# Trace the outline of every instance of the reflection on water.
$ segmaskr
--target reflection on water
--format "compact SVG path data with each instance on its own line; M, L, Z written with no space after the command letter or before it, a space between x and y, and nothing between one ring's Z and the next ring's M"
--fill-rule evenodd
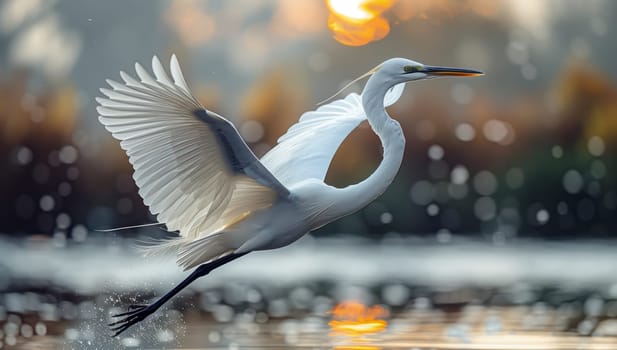
M24 347L55 348L61 346L78 349L174 347L182 348L235 349L270 349L274 348L295 349L432 349L599 349L617 349L617 328L614 320L593 321L591 334L587 337L571 327L578 322L576 328L585 327L568 312L540 306L496 307L468 306L456 311L448 311L442 308L433 308L426 310L407 310L395 313L389 318L390 325L385 331L373 334L351 335L330 332L327 322L329 318L312 315L299 315L293 318L272 319L265 322L251 319L246 313L238 313L231 322L219 323L207 317L200 317L190 313L184 313L183 335L176 335L168 326L179 315L168 310L162 318L170 317L170 320L155 320L153 325L139 327L129 335L116 340L94 332L106 333L104 329L92 330L87 322L76 323L75 328L67 328L63 334L48 336L21 337L17 344Z
M343 334L361 338L366 335L378 333L383 331L387 328L388 323L385 319L389 316L389 312L382 306L376 305L369 307L355 300L349 300L338 304L331 310L332 319L328 324L333 334Z
M51 245L1 242L0 254L0 348L43 349L67 348L79 349L149 348L270 349L275 348L338 349L617 349L617 283L613 275L617 268L617 259L612 242L556 243L521 242L502 248L479 242L460 242L447 245L413 241L369 245L348 239L344 245L332 240L305 240L287 249L251 256L225 267L198 281L164 308L118 338L112 338L106 324L111 321L110 315L123 311L127 304L148 302L165 292L184 276L172 262L145 260L124 247L130 244L122 241L120 245L90 244L59 249Z

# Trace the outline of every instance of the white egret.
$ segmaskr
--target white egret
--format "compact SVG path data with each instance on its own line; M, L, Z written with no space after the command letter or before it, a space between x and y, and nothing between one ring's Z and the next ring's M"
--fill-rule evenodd
M124 318L110 325L116 336L149 315L193 281L217 268L250 252L278 248L292 243L307 233L364 207L385 191L397 173L403 157L405 139L399 123L388 116L385 107L399 100L405 82L440 76L474 76L483 74L476 70L430 66L402 58L391 58L367 73L370 77L361 95L355 93L306 113L278 140L278 144L260 159L254 155L230 121L203 107L191 93L174 55L170 62L171 79L156 56L152 60L153 78L140 64L136 64L137 80L123 72L119 73L124 83L107 80L112 89L100 89L107 98L97 98L99 120L120 142L134 168L134 178L142 198L152 214L171 231L179 231L179 237L159 243L151 249L176 253L178 265L186 269L197 267L188 277L161 298L149 305L131 305L128 312L113 316ZM374 173L359 183L341 189L325 184L324 179L331 160L344 139L365 119L380 139L383 147L383 159Z

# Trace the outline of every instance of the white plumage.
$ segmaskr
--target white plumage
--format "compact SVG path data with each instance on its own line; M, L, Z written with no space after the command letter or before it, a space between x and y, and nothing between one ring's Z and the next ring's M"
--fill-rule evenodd
M276 197L275 189L260 184L245 174L235 174L226 164L225 155L209 125L200 120L194 115L195 111L204 109L191 94L174 55L171 60L172 81L168 76L157 57L153 58L153 70L156 77L152 77L137 63L136 71L141 81L136 80L126 73L121 73L124 84L107 80L113 90L100 89L108 98L97 98L100 121L113 136L121 141L120 145L126 152L135 171L133 176L144 202L160 223L165 224L168 230L179 232L181 237L164 243L160 248L179 249L194 240L203 238L219 232L244 215L272 205ZM207 261L229 251L220 248L203 257ZM183 265L188 269L193 264Z
M179 231L180 237L147 247L146 252L153 253L165 251L177 252L177 263L184 268L190 268L236 250L238 246L228 246L222 234L232 226L250 217L251 213L273 206L279 195L284 194L283 186L289 188L309 179L324 180L330 163L337 149L344 140L366 117L360 95L355 93L306 113L278 140L278 144L262 158L261 162L282 185L273 188L264 185L245 173L235 173L228 165L230 155L222 147L210 125L197 117L194 112L205 109L190 92L175 56L170 59L171 79L156 56L152 60L153 77L138 63L134 66L140 81L123 72L119 73L124 83L107 80L113 90L100 89L107 98L97 98L100 122L119 140L135 170L134 177L140 195L159 223L165 224L169 231ZM386 106L396 102L403 90L404 84L399 84L389 91L385 99ZM214 117L226 122L222 117L209 112ZM250 234L244 234L245 241L249 239Z
M337 150L348 135L362 122L367 118L362 105L361 96L356 93L351 93L347 97L322 106L316 110L307 112L300 117L299 122L291 126L285 134L278 139L278 144L262 157L261 161L279 180L283 185L290 186L310 178L324 180L330 164ZM404 84L398 84L387 93L384 102L385 107L392 105L400 98L404 88Z
M355 93L306 113L278 140L278 144L259 161L252 153L231 122L203 107L191 93L175 57L171 56L171 79L156 56L152 61L153 78L139 63L135 67L139 81L124 72L120 73L123 83L107 80L112 89L100 89L107 98L98 98L100 121L120 142L134 168L134 178L142 198L159 223L165 224L168 230L179 232L180 236L153 247L158 251L175 252L178 265L186 269L198 266L185 280L153 304L133 306L130 311L117 315L125 318L111 324L117 335L156 310L174 295L193 281L220 266L253 251L278 248L291 243L310 231L364 207L382 193L394 179L402 160L405 142L400 124L389 117L384 107L393 104L401 96L405 82L441 75L469 76L482 74L472 70L427 66L400 57L388 60L367 73L370 77L361 95ZM347 136L365 119L381 140L384 149L383 160L373 174L359 183L342 188L335 188L323 182L335 152Z

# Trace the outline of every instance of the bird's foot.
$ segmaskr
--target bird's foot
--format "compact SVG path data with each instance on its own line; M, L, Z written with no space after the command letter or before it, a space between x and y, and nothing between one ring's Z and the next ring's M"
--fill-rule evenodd
M117 336L133 325L145 319L149 315L157 309L153 305L133 304L128 307L129 311L122 313L113 315L110 317L124 317L120 320L109 324L108 325L114 333L113 337Z

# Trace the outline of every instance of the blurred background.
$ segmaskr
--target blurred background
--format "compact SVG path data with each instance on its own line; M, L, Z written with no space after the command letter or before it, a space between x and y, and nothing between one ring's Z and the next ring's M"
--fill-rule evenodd
M103 287L109 293L145 290L149 298L170 287L183 276L171 261L153 264L129 249L134 238L161 237L167 233L153 227L105 234L94 230L154 222L139 197L126 155L98 122L94 99L107 78L118 80L120 69L132 73L136 60L147 66L154 54L166 61L175 52L193 91L204 106L232 120L256 154L262 156L299 117L350 81L389 57L407 57L427 64L473 68L487 73L475 79L438 79L408 85L403 97L388 111L404 128L408 143L402 168L389 190L365 209L316 231L293 247L249 258L260 266L229 268L229 277L256 282L265 314L274 300L284 300L288 310L294 310L293 290L309 291L312 299L322 296L322 311L351 296L367 303L384 303L398 311L420 303L436 304L433 295L444 288L459 293L456 305L490 305L491 296L524 291L537 293L519 302L508 299L501 304L561 306L567 299L580 314L565 328L590 336L605 318L615 317L606 308L617 295L615 244L617 236L617 47L610 38L617 18L617 2L564 0L526 1L503 0L259 1L186 1L2 0L0 6L0 208L3 220L0 229L0 325L0 346L18 346L25 336L54 334L85 347L104 330L105 316L82 316L83 307L101 311L123 303L94 298ZM365 123L348 138L336 155L327 177L328 184L343 186L361 181L381 162L380 142ZM154 344L181 338L176 329L189 326L179 321L149 340ZM572 294L551 304L543 291L568 285ZM230 305L234 312L246 311L245 304L203 297L200 305ZM196 287L199 296L209 295L206 288L228 288L226 280L215 278ZM280 281L282 265L295 261L298 269ZM85 334L77 319L102 319ZM144 339L126 338L122 346L144 346ZM41 305L61 305L50 316L41 311ZM336 257L348 262L331 272ZM471 286L480 289L461 296L460 291ZM362 90L363 81L342 94ZM229 339L210 333L208 341Z

